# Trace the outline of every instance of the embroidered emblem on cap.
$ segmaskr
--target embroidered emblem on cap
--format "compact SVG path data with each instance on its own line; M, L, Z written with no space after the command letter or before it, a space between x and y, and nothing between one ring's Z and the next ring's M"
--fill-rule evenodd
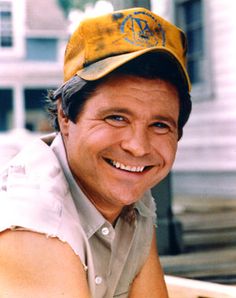
M139 46L152 47L158 44L164 46L165 46L165 32L160 24L150 13L137 11L132 14L129 14L123 21L120 28L121 32L125 34L125 40L132 44Z

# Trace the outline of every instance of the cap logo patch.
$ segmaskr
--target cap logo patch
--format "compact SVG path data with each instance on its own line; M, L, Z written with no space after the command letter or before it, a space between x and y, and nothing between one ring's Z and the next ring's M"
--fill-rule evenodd
M132 14L129 14L123 21L120 28L122 34L125 34L125 40L130 43L134 45L140 46L151 47L158 45L157 44L165 46L165 33L160 23L150 14L146 12L141 12L137 11Z

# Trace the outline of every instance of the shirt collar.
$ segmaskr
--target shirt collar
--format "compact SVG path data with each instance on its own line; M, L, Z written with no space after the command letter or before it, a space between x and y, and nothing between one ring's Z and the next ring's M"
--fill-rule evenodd
M144 217L156 217L156 207L153 199L151 193L151 191L146 191L143 196L140 200L136 202L134 206L140 215Z

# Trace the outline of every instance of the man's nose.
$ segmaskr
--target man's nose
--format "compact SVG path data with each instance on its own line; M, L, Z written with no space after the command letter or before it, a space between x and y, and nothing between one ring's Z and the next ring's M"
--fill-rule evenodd
M132 129L130 127L130 130L125 137L121 143L121 145L122 149L132 154L133 156L138 157L144 156L150 153L151 149L150 139L146 130L142 128L138 128Z

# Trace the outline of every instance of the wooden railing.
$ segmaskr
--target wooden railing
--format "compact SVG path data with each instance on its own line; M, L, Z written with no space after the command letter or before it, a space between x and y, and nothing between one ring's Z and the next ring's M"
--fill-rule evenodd
M236 298L236 286L232 286L224 285L213 283L189 279L170 276L166 275L165 278L169 294L169 298Z

